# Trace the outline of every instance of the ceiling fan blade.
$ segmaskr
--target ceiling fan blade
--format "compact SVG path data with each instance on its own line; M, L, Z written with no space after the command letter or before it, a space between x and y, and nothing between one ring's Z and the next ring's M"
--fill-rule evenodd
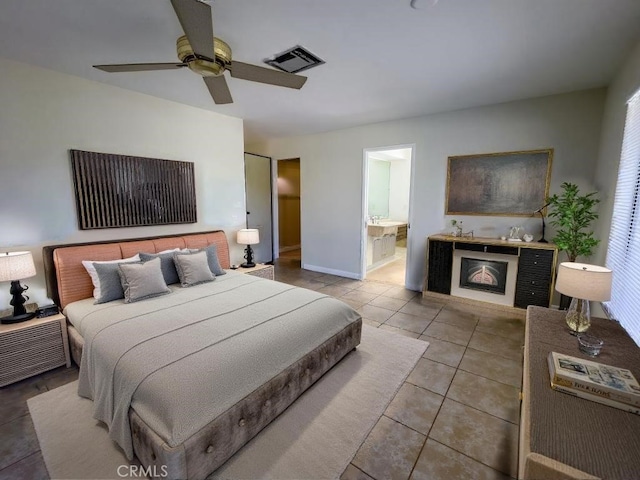
M233 103L233 100L227 84L224 75L218 76L208 76L203 78L215 103L218 104L226 104Z
M181 63L139 63L137 64L123 64L101 65L94 65L93 67L103 71L111 73L126 72L153 71L156 70L169 70L182 68L187 66L187 64Z
M214 59L213 30L211 8L210 6L197 0L171 0L172 5L176 13L183 30L195 54L210 59Z
M242 62L232 61L230 69L232 77L252 81L291 88L300 89L305 83L308 77L293 74Z

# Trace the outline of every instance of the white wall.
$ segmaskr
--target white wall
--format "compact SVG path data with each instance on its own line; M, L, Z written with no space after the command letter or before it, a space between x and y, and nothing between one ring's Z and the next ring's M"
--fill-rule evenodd
M242 120L36 67L0 59L0 250L32 250L38 276L26 281L31 299L41 303L46 300L41 250L42 245L221 229L226 230L232 249L232 261L239 263L243 252L233 239L236 230L245 226L245 206ZM82 231L78 229L68 149L125 154L195 162L198 222L194 224ZM9 307L9 283L0 283L0 310Z
M605 89L586 91L381 123L314 135L269 140L261 145L253 145L251 149L278 159L299 157L301 162L302 224L303 264L309 267L357 276L360 271L360 239L363 214L361 205L363 149L395 145L415 144L415 172L410 247L413 253L408 267L408 287L421 289L425 268L426 236L449 229L444 213L447 156L455 155L535 149L550 147L555 149L550 191L556 192L563 181L574 181L587 188L592 187L597 158ZM476 235L496 237L506 233L511 224L520 224L533 233L539 232L540 218L482 217L459 217L467 229L474 229Z
M390 184L389 207L389 218L396 221L408 221L410 193L411 169L411 160L392 160L390 163Z
M595 185L600 194L599 217L596 227L596 236L601 242L594 257L594 263L603 265L605 261L615 193L627 110L627 102L634 93L640 89L640 41L628 57L610 85L607 93L598 161L596 166Z

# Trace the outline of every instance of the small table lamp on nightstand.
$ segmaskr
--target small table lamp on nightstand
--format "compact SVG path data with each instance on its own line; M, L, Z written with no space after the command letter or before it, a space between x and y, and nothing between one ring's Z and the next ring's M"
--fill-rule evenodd
M5 324L16 323L32 319L36 313L27 313L24 304L28 298L26 298L21 294L28 289L28 285L24 287L20 284L20 280L35 276L36 272L31 252L7 252L0 254L0 282L10 281L11 285L10 292L13 298L10 303L14 308L13 315L6 317L0 318L0 323Z
M244 257L247 261L239 266L246 268L250 268L255 266L255 263L253 261L253 251L251 245L259 243L259 233L258 229L240 229L237 234L237 243L247 245Z
M559 266L555 289L560 293L572 297L571 303L566 315L566 321L570 329L571 334L576 335L587 330L590 325L590 314L589 301L606 301L611 299L612 270L604 267L593 265L571 262L563 262Z

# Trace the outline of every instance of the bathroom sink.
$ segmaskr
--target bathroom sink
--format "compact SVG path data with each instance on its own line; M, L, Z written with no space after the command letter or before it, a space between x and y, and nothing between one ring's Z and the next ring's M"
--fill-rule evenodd
M407 224L404 222L387 220L383 220L373 225L376 225L386 227L395 227L403 225Z
M399 222L381 222L376 224L369 224L367 227L367 231L369 236L380 237L386 235L397 235L397 231L398 225L403 224Z

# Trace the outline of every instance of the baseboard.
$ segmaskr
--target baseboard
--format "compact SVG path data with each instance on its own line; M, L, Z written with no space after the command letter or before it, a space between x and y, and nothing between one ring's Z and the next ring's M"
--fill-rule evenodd
M306 264L301 264L303 269L307 270L339 276L354 279L361 280L362 276L358 273L344 271Z

